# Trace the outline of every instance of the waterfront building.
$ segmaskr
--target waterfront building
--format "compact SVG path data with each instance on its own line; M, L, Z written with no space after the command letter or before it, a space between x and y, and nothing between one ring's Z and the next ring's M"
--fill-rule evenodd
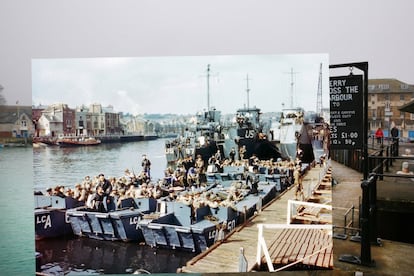
M135 134L139 135L152 134L155 132L155 127L154 123L148 120L147 120L142 116L137 116L127 115L122 117L123 126L124 132L124 134Z
M380 127L383 129L385 137L388 137L390 129L395 125L400 131L400 137L414 137L414 115L406 112L401 112L398 108L409 102L414 98L414 85L408 84L396 79L370 79L368 82L368 114L369 128L372 134Z
M8 105L0 106L0 138L10 138L14 137L18 138L22 137L24 138L33 136L35 129L32 119L31 106L21 106L17 105L13 106Z
M122 133L122 130L120 122L120 114L115 112L114 111L113 106L110 105L110 106L103 108L104 115L105 121L104 126L105 130L104 131L105 135L112 135L116 134L117 135Z
M105 133L105 115L102 108L101 104L94 103L96 104L91 104L89 108L89 113L92 132L91 130L91 135L95 136L96 135L104 135Z
M75 132L75 110L73 109L69 108L67 104L60 103L56 103L49 106L43 110L41 115L37 123L36 129L39 136L48 136L55 137L71 135Z
M89 110L86 106L82 105L82 106L76 108L75 117L75 124L76 128L75 135L78 136L84 135L86 136L90 134L88 133L92 133L91 114L90 116Z

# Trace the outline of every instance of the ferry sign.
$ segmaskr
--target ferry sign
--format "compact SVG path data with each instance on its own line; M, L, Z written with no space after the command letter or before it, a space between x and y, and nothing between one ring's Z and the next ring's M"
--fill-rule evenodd
M349 76L330 77L330 113L331 149L363 149L363 126L362 122L363 118L363 80L362 75L347 75Z

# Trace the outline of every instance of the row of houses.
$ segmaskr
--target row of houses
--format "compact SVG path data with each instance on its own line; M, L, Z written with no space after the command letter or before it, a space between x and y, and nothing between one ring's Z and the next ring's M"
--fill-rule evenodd
M87 107L83 106L72 109L67 104L59 103L46 106L23 106L17 105L13 106L7 105L0 106L0 138L24 137L28 138L33 137L50 137L73 136L99 136L122 135L134 134L141 135L150 134L154 133L155 124L139 116L125 115L113 111L113 106L103 107L99 104L93 104Z
M99 104L93 104L88 107L84 106L78 107L75 109L70 108L67 104L57 103L44 107L33 107L33 121L36 126L35 137L41 137L46 136L50 137L65 136L95 136L102 135L121 134L122 130L120 120L120 114L113 112L113 108L110 107L104 108Z
M34 137L82 136L105 136L118 135L137 134L142 135L154 132L154 124L138 116L123 115L123 113L115 112L112 106L103 107L101 104L92 104L88 106L83 105L74 109L70 108L67 104L61 103L57 103L44 107L33 107L32 111L35 128Z

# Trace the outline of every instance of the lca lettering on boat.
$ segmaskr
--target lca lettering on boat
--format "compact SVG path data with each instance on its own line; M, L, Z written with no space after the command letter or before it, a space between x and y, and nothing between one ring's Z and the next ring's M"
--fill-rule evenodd
M129 219L130 225L136 224L140 221L139 217L135 216L137 217L132 217Z
M49 214L47 215L37 216L36 219L36 224L44 224L44 229L50 228L52 225L50 216Z
M235 219L230 221L229 220L226 224L226 227L225 227L228 232L231 232L236 226L236 221ZM208 235L209 240L210 239L214 239L216 237L217 231L220 231L217 229L210 231Z

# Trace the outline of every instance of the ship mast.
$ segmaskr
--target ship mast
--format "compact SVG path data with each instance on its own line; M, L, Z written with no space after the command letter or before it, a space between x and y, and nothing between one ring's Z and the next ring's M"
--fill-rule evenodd
M296 72L295 71L294 73L293 68L291 68L291 72L288 73L291 75L291 80L290 87L291 85L290 98L290 108L293 109L293 100L294 96L293 98L294 90L294 74L298 73Z
M209 86L210 70L210 64L208 64L207 67L207 110L209 113L210 109L210 93L209 89L210 90Z
M291 68L291 81L290 86L291 84L290 103L290 107L293 108L293 102L294 86L294 77L293 77L294 75L293 68Z
M249 110L249 94L250 90L249 85L249 78L248 73L246 78L247 86L246 90L247 96L247 110Z
M322 113L322 63L320 63L320 68L319 75L318 86L317 99L316 114L320 115L321 117Z

